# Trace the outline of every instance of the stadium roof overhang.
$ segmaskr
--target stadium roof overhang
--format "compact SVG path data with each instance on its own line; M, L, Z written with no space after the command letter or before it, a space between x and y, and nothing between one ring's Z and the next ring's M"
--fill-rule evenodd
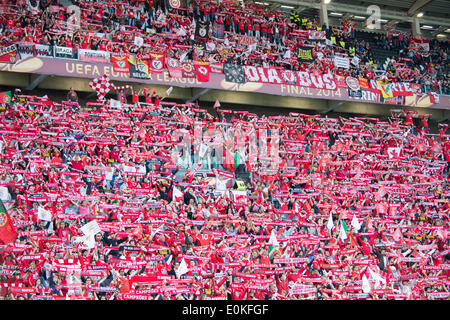
M327 5L328 14L335 13L335 17L341 17L345 16L351 18L356 16L355 21L361 21L371 15L367 8L371 5L377 5L380 9L381 16L380 18L383 25L394 25L398 24L403 25L404 28L408 28L417 14L422 13L419 23L428 27L423 29L425 35L434 36L440 32L450 33L450 7L447 0L332 0ZM307 10L319 10L321 5L322 0L252 0L256 2L271 6L281 11L296 11L301 12Z

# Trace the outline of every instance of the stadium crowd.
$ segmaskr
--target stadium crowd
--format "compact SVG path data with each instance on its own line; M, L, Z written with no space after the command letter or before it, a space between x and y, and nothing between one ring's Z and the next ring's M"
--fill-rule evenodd
M5 207L1 227L10 219L14 226L6 238L4 228L0 233L3 243L0 247L0 299L185 300L228 299L232 300L331 299L416 299L433 300L449 298L449 244L448 240L450 140L446 125L440 125L438 133L431 133L426 117L414 118L412 113L393 112L388 121L365 117L333 118L293 113L288 116L259 116L246 112L229 112L220 108L210 113L194 105L149 100L113 106L110 100L87 103L85 107L71 101L54 102L42 97L20 95L17 91L10 104L1 111L0 146L0 197Z
M347 19L342 20L341 26L321 26L316 18L293 16L254 2L194 0L182 2L181 8L174 8L161 0L130 1L118 0L113 2L93 1L72 1L80 10L59 6L59 0L45 0L34 2L37 6L33 9L24 1L13 1L3 0L3 10L0 21L2 43L8 44L21 42L114 52L136 54L145 59L149 52L158 52L174 58L267 67L272 66L321 74L329 72L337 75L386 80L400 82L404 81L423 84L423 92L449 93L448 78L448 43L435 40L430 41L426 50L416 43L416 39L398 30L390 30L385 34L373 33L377 46L385 50L395 49L388 61L378 61L369 42L356 36L355 23ZM297 47L313 46L313 61L303 61L297 58ZM342 55L351 58L353 63L347 68L336 67L333 57ZM199 38L195 27L201 23L208 23L207 34ZM326 37L319 40L308 37L308 30L325 32ZM137 36L145 40L142 45L136 45L134 41Z

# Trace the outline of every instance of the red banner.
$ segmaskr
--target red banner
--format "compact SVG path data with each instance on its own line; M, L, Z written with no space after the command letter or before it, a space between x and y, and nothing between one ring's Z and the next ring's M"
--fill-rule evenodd
M112 54L111 58L113 66L113 70L114 72L123 73L130 73L130 69L128 61L128 55L124 55Z
M14 43L14 45L6 46L0 48L0 62L6 63L10 63L12 64L16 63L19 58L18 51L17 52L17 47Z
M156 73L161 73L164 71L165 63L165 55L161 53L149 53L150 58L149 63L149 71Z
M209 61L194 61L194 66L196 70L197 78L198 81L203 82L208 82L210 77L209 78L210 70Z
M179 60L172 58L168 58L166 61L167 68L169 73L171 77L176 78L182 78L182 71Z

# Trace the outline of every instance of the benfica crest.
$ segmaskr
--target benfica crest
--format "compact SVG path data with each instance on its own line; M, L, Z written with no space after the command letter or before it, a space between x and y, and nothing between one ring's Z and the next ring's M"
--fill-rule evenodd
M203 66L200 66L198 69L198 70L202 75L206 75L208 72L207 68Z
M169 58L167 61L168 66L172 68L178 68L179 66L179 64L177 60L172 58Z
M281 76L284 81L288 84L295 84L297 83L297 79L296 74L289 70L284 70L281 72Z
M155 59L153 60L152 61L152 67L157 70L161 70L163 67L162 62L160 60L156 59Z

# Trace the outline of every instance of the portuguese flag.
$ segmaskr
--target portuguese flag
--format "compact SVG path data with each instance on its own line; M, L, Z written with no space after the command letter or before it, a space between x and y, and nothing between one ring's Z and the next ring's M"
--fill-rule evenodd
M0 104L5 104L12 105L11 100L12 100L12 96L11 91L7 91L5 92L0 92Z
M279 243L276 237L275 231L272 228L271 235L268 242L269 246L269 258L271 263L272 263L274 258L273 257L274 253L279 249Z
M7 244L16 240L17 234L15 230L12 222L10 218L2 201L0 199L0 244Z

